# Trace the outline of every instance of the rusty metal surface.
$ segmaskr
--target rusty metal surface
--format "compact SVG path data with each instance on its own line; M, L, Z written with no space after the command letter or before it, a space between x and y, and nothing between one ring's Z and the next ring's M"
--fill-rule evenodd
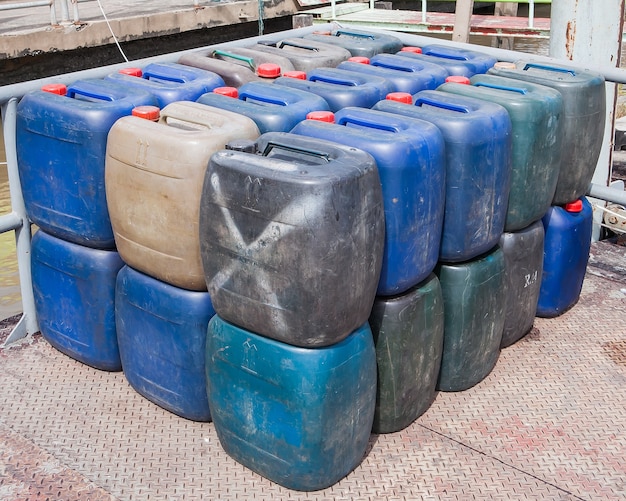
M94 370L61 354L38 336L23 345L0 352L0 500L185 500L316 499L387 500L494 499L625 500L626 494L626 291L623 283L588 272L580 300L574 308L556 319L536 319L534 328L525 338L503 351L494 371L477 386L460 393L439 393L431 408L411 426L398 433L371 437L367 455L355 471L329 489L311 493L291 492L253 473L229 458L221 448L212 423L194 423L166 412L135 393L121 374ZM595 261L602 260L602 250L594 247Z

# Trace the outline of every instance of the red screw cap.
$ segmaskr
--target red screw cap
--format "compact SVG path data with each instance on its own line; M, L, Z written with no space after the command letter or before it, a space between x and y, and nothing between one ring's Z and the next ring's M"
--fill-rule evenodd
M303 71L292 70L294 71L288 71L284 72L282 76L290 78L300 79L302 80L306 80L306 73Z
M152 121L157 121L160 116L160 109L155 106L146 105L144 106L138 106L132 109L132 115L141 118Z
M564 205L564 209L568 212L573 213L577 213L582 212L583 208L583 203L581 199L578 199L578 200L568 203Z
M218 87L214 89L213 88L213 93L219 94L222 95L233 98L238 98L238 89L234 87L230 87L227 86L223 87Z
M394 92L386 95L386 100L389 100L408 104L412 104L412 96L410 93L402 92Z
M55 83L56 84L47 84L42 86L41 89L42 91L47 92L54 94L61 95L66 95L67 91L67 89L66 85L58 83L59 84Z
M461 84L469 85L471 80L467 77L458 75L451 75L446 78L445 81L446 82L456 83Z
M348 61L355 62L368 65L369 63L370 65L370 60L368 57L362 56L353 56L348 59Z
M124 68L118 71L118 73L125 75L137 77L142 77L143 74L141 68L132 67L130 68Z
M422 53L422 49L420 47L406 46L402 48L401 51L408 52L419 53L417 54Z
M306 117L307 120L313 120L325 122L330 123L335 123L334 117L334 113L329 111L312 111L307 114Z
M281 76L281 69L279 65L272 63L261 63L257 68L257 73L259 77L266 78L276 78Z

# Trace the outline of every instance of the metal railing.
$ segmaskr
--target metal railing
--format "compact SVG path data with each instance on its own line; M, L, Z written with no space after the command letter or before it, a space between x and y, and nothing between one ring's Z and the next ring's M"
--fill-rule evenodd
M60 83L69 84L79 79L92 78L101 78L122 68L127 67L127 63L113 65L71 73L0 87L0 102L9 180L12 212L0 216L0 233L16 231L16 247L23 311L23 316L5 343L9 344L38 331L32 284L30 264L31 244L31 224L27 217L20 183L16 143L16 122L18 101L28 92L39 89L45 83ZM541 56L534 56L504 49L481 46L481 51L491 55L501 61L515 62L521 59L533 61L557 64L574 68L578 67L575 62ZM626 206L626 191L595 184L591 184L587 194L592 197ZM626 70L610 67L595 67L587 67L603 75L608 82L626 83ZM206 47L133 61L137 66L142 67L151 62L175 62L184 54L206 49ZM410 34L393 32L405 45L420 46L432 42L432 38ZM271 40L277 36L274 34L219 44L210 47L215 48L251 45L262 40ZM281 33L286 37L298 37L320 29L320 24L292 30ZM438 43L453 46L466 46L467 44L438 39ZM331 23L321 28L331 30L339 27L338 23ZM389 33L388 31L367 27L368 30Z

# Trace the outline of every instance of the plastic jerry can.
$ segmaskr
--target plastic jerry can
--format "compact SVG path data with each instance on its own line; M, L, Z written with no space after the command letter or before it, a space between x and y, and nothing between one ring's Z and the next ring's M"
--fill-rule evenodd
M304 36L305 39L312 40L323 43L333 44L345 48L350 52L352 56L360 56L371 57L380 53L394 53L400 51L403 45L402 41L395 36L378 32L371 32L349 28L336 30L328 35L312 33Z
M16 145L21 184L27 213L30 220L46 232L69 241L94 248L114 248L115 244L107 208L104 183L105 154L107 135L111 126L120 117L130 114L135 106L156 104L154 98L149 93L127 89L115 82L103 80L81 80L68 87L65 96L38 90L27 94L18 103L16 125Z
M115 323L115 308L114 303L116 275L123 265L118 253L112 250L96 249L78 245L58 238L39 230L33 235L31 260L33 293L40 330L44 338L55 348L74 359L97 369L109 371L118 371L122 368L120 358Z
M439 260L446 262L458 262L470 260L490 250L497 244L504 229L510 183L511 161L511 123L507 110L498 104L440 91L422 91L413 96L414 105L387 100L377 103L373 109L400 114L429 121L442 131L445 143L446 167L446 187L444 220Z
M470 61L464 60L453 59L420 53L407 50L400 50L396 55L416 61L437 65L443 68L447 71L449 76L461 76L470 77L478 73L480 68L479 66Z
M505 319L501 344L501 349L510 346L527 334L532 328L536 312L540 289L543 266L544 230L542 221L536 221L528 227L514 232L505 232L501 237L500 246L504 254L506 284Z
M337 68L371 75L379 76L390 82L392 91L395 92L405 92L413 94L425 89L436 88L433 84L434 78L430 74L415 72L411 72L383 67L373 65L370 63L364 63L348 60L339 64Z
M605 81L601 75L586 70L550 65L519 62L516 69L496 68L489 69L490 74L518 79L554 88L562 94L563 101L562 132L562 153L557 185L552 205L561 205L575 201L587 193L599 156L604 134L606 106L605 95Z
M253 471L287 488L302 491L313 491L331 486L350 472L361 462L367 447L371 431L376 399L376 357L371 330L366 322L341 342L324 348L306 348L296 347L261 336L228 323L216 315L209 322L206 357L208 396L216 432L223 448L231 457Z
M381 272L377 290L377 295L393 295L402 293L424 280L435 269L438 259L443 220L445 196L445 163L443 138L438 128L428 122L394 114L360 108L349 107L341 110L335 114L335 124L309 120L300 123L293 129L294 133L336 142L363 150L371 154L376 161L382 187L385 216L385 244Z
M441 66L423 61L408 58L392 54L380 54L373 56L370 60L370 65L376 67L390 69L418 75L424 80L424 87L415 92L410 92L412 95L420 90L434 90L440 85L444 83L449 74L447 70Z
M520 230L541 219L550 206L554 195L558 179L562 147L561 142L561 131L562 99L559 92L548 87L510 78L482 74L471 77L471 85L448 83L441 86L438 90L469 96L500 104L508 111L512 125L512 147L511 178L508 207L505 224L505 231L510 232Z
M378 381L378 386L373 428L373 433L391 433L404 429L427 410L435 399L443 347L444 325L443 298L439 281L433 273L423 282L404 294L390 297L377 297L373 306L369 321L373 333L376 350Z
M124 266L117 276L115 295L115 315L120 355L124 374L130 385L140 394L152 402L177 415L194 421L210 421L211 417L207 396L205 363L206 337L209 319L215 314L208 293L180 289Z
M543 271L537 309L537 317L554 317L559 316L576 304L581 292L588 262L591 242L593 211L591 205L585 197L564 206L555 206L550 208L542 220L545 232L544 255Z
M221 77L226 85L238 88L245 83L255 81L271 80L280 76L282 69L273 63L266 63L267 59L259 55L252 57L243 56L229 50L223 50L209 49L188 53L183 55L179 58L178 63L214 72Z
M333 44L323 43L313 40L309 40L302 38L288 38L275 41L262 41L250 48L272 54L282 55L290 60L296 70L308 72L316 68L323 67L335 67L341 62L346 60L351 57L351 53L347 49Z
M266 133L254 144L232 145L246 151L223 150L213 155L205 179L200 210L200 236L202 257L207 285L216 311L225 320L262 335L297 346L314 347L338 343L367 320L373 303L380 274L384 241L384 218L382 192L375 161L368 153L332 142L286 133Z
M149 64L141 70L141 76L133 76L119 72L108 75L107 79L119 80L121 84L130 88L135 88L149 92L155 96L158 106L162 108L175 101L195 101L199 96L216 88L224 85L223 79L216 73L175 63L162 62Z
M319 68L309 72L307 81L285 77L278 78L274 81L275 85L285 86L314 93L325 99L329 106L331 111L335 112L345 107L352 106L370 108L389 93L393 91L392 84L387 80L379 76L367 74L335 68Z
M462 391L470 388L484 379L494 367L499 356L505 317L505 262L502 250L497 247L489 253L467 262L448 264L440 263L436 272L440 281L444 302L444 337L441 367L437 388L442 391Z
M422 47L422 54L435 57L447 59L451 61L459 61L469 63L473 65L475 69L475 73L485 73L497 63L497 59L482 52L456 47L437 44L429 44Z
M253 121L241 115L191 102L175 102L162 109L158 123L133 116L125 117L113 126L109 135L106 159L106 188L111 220L119 253L128 265L153 277L181 288L201 291L206 290L199 243L198 223L203 179L211 155L220 150L230 141L236 139L255 139L260 134Z
M229 56L240 56L244 62L247 59L252 60L255 67L269 63L280 67L281 72L293 71L297 69L294 65L291 59L280 53L272 53L260 50L256 44L252 46L244 47L230 46L225 49L226 55L222 57L227 61Z
M256 124L260 133L271 132L288 132L299 122L305 119L307 114L312 111L328 111L329 107L326 101L321 97L315 94L297 89L274 85L264 82L250 82L241 86L238 91L238 98L229 97L215 93L207 93L200 97L197 102L206 105L231 111L251 118Z

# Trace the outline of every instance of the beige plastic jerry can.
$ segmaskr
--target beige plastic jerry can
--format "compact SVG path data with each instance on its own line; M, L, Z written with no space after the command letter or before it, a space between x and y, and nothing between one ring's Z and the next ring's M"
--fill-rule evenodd
M161 110L159 120L142 118L138 115L123 117L114 124L108 135L105 169L105 180L107 203L117 249L124 262L138 271L180 288L201 291L206 290L199 245L199 214L201 194L205 172L212 154L224 148L229 141L236 139L255 139L260 135L256 124L245 116L193 102L173 102Z

